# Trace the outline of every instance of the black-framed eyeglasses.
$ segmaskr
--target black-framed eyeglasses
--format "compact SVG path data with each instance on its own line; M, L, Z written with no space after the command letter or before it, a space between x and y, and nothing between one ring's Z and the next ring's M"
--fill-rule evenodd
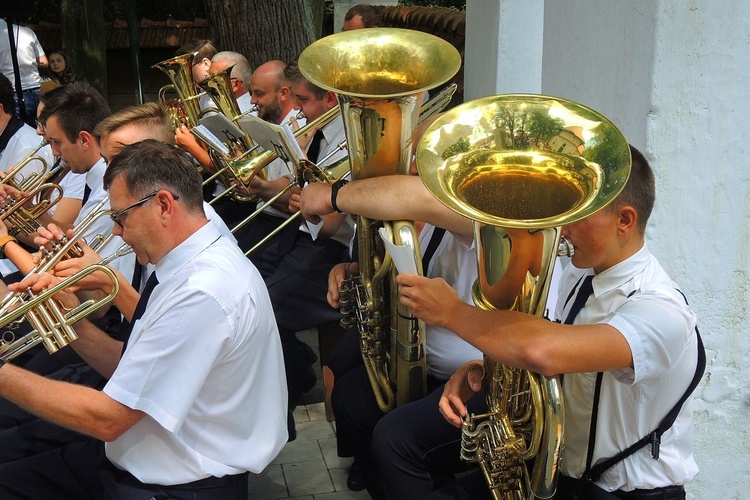
M155 191L125 208L117 212L111 213L110 217L114 223L123 228L122 216L131 210L146 203L158 194L159 191ZM174 200L179 200L179 195L173 195Z

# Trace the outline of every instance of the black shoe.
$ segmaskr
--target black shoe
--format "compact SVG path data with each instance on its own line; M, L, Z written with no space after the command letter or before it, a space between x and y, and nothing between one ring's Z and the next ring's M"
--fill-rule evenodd
M347 479L347 486L349 490L354 491L360 491L366 489L366 482L364 472L358 463L356 461L353 462L348 474Z
M288 413L287 423L288 429L288 441L286 442L291 442L295 440L297 436L296 433L296 428L292 409Z

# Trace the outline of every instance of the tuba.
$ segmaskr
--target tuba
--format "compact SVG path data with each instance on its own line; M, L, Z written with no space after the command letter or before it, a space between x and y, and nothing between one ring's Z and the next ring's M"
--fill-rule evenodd
M172 126L175 130L183 125L191 128L197 125L201 110L199 102L200 95L195 94L192 72L194 53L190 53L171 58L151 66L160 70L166 74L172 83L161 87L158 93L159 102L167 108ZM166 94L171 91L177 94L177 99L168 99Z
M234 181L239 178L234 174L237 166L248 162L258 155L258 148L248 134L244 132L243 136L226 141L230 154L226 156L209 147L209 153L218 170L204 181L204 186L217 178L228 188L223 192L211 200L211 204L230 193L235 200L243 202L252 202L257 201L257 196L250 196L241 194L234 189ZM235 124L242 115L232 90L230 76L233 66L230 66L201 80L198 85L213 101L216 107L201 111L200 116L204 116L208 112L220 112ZM265 171L261 171L257 174L264 178Z
M508 309L543 317L555 260L560 251L572 248L560 234L561 227L591 215L612 201L625 185L631 169L628 141L606 117L582 105L555 97L511 94L482 98L457 107L436 120L423 135L417 150L418 172L428 189L447 207L473 220L478 252L478 278L473 287L473 301L485 310ZM558 468L564 437L564 407L560 380L500 364L484 356L485 384L488 414L465 416L462 428L462 459L479 463L495 499L551 498L555 493ZM532 471L526 461L535 459Z
M375 28L338 33L314 42L301 53L298 62L300 71L313 85L337 93L345 128L352 179L398 174L407 175L414 152L413 137L426 91L447 82L459 69L462 61L458 52L451 44L435 36L412 30L389 28ZM394 244L411 246L417 267L421 274L421 255L416 231L411 221L386 222L357 217L360 276L342 285L342 297L352 305L342 307L345 321L353 318L360 331L362 356L379 408L386 413L397 406L424 396L426 389L426 360L424 354L424 325L399 304L395 279L396 271L385 251L378 229L386 226Z

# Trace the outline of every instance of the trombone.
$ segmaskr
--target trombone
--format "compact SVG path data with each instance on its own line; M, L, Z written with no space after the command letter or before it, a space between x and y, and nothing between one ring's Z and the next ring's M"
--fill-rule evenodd
M231 230L233 234L250 222L282 196L295 186L301 185L305 182L320 181L333 183L348 172L348 158L343 161L336 162L331 167L321 168L305 160L298 171L298 175L283 189L259 207L245 219L241 221ZM457 88L456 83L447 86L440 92L423 104L420 109L419 121L422 122L443 110L450 102ZM295 132L295 139L308 135L313 128L321 128L340 115L342 109L338 106L333 108ZM267 165L277 157L276 153L272 151L267 151L256 157L257 164L245 172L236 172L237 178L244 184L248 185L256 170ZM244 254L249 255L263 245L285 227L300 216L300 212L295 212L280 225ZM318 163L323 164L337 152L346 148L346 141L342 141L336 149L332 151ZM343 164L347 166L346 170L337 174Z
M24 292L10 293L3 302L8 302L9 296L15 304L22 302L19 306L0 315L0 329L15 324L24 317L28 320L34 330L17 339L11 329L4 331L0 340L0 358L4 361L12 360L38 344L42 343L51 355L79 338L72 325L113 300L119 291L119 283L115 274L107 265L116 259L133 251L129 245L123 245L117 252L96 264L87 267L70 277L36 295L29 289ZM54 300L54 295L61 291L70 287L94 272L104 272L112 283L112 291L107 295L98 299L89 299L68 311L63 306Z

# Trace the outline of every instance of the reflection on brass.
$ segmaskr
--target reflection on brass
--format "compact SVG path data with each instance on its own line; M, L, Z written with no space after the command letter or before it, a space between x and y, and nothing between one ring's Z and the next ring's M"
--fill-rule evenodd
M448 81L460 68L461 58L454 47L440 38L418 31L389 28L376 28L343 32L318 40L303 51L298 60L300 71L313 84L337 94L345 127L352 179L408 173L414 150L412 137L416 129L425 92ZM426 392L426 360L424 356L424 323L411 316L398 299L395 271L378 233L381 227L389 228L394 244L411 243L418 269L421 274L421 254L416 230L410 220L386 222L357 217L360 276L343 283L340 295L345 324L359 326L362 356L379 407L386 412L401 404L422 397Z
M171 83L162 87L158 92L159 102L166 106L172 119L173 129L183 125L191 128L197 125L200 114L199 96L195 94L192 73L192 64L196 53L191 53L174 57L158 63L151 67L161 70L167 75ZM169 91L177 93L178 99L176 103L165 97Z
M466 103L444 114L429 127L417 147L417 166L424 184L444 205L474 221L479 276L472 291L475 304L484 309L506 309L543 316L557 252L571 250L570 243L561 244L560 227L588 217L614 200L626 183L630 168L629 146L620 131L604 116L580 104L554 97L529 95L498 95ZM559 380L503 365L485 356L485 380L488 414L466 416L462 430L462 459L479 463L495 499L549 498L554 495L564 432L564 404ZM534 458L533 470L527 470L526 461Z

